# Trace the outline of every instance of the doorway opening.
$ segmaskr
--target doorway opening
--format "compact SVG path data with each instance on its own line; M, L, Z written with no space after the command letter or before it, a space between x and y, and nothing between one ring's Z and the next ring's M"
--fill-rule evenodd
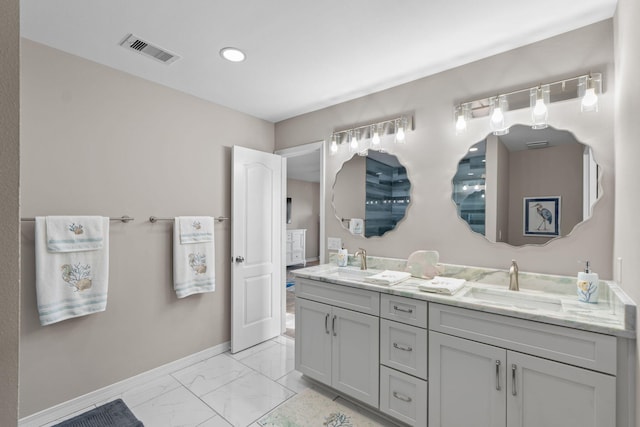
M291 272L296 269L317 265L324 262L325 241L324 222L325 191L324 186L324 161L325 145L324 140L277 151L275 153L286 159L287 177L283 204L286 215L282 222L283 226L284 249L285 253L283 258L282 313L282 333L295 339L295 278Z

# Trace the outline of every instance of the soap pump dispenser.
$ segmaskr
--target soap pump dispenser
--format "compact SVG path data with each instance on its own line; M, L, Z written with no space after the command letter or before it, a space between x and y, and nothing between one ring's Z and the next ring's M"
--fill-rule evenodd
M577 278L577 293L579 301L590 303L597 303L598 301L599 281L598 274L591 271L589 261L586 261L585 269L584 272L579 272Z
M348 264L348 252L343 245L342 249L338 249L337 261L337 265L340 267L346 267Z

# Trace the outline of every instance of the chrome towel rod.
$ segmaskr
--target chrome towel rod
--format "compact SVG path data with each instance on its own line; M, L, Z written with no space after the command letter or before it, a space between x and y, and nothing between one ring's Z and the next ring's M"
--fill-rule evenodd
M174 221L174 218L163 218L152 216L149 217L149 222L154 223L158 221ZM214 217L215 222L222 222L231 218L227 217L221 216L219 217Z
M125 223L127 223L135 220L135 218L130 217L126 215L123 216L115 218L110 217L109 220L112 221L119 221ZM35 218L21 218L21 221L31 221L31 222L35 221Z

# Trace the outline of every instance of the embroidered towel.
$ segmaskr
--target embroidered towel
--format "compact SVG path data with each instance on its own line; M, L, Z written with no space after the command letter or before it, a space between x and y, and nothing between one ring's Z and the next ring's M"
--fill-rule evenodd
M45 216L46 226L46 240L48 250L52 252L70 252L91 250L95 250L103 248L104 231L103 222L103 218L98 216Z
M181 240L181 225L183 218L190 218L185 220L186 223L195 220L203 224L210 221L213 224L213 217L176 217L174 222L173 259L174 289L178 298L183 298L190 295L199 293L212 292L215 290L215 250L213 238L213 226L210 229L211 238L207 241L197 241L194 243L183 243Z
M185 244L200 242L208 242L213 241L213 237L214 221L213 217L201 217L186 216L182 217L178 217L177 219L180 225L180 243Z
M422 291L448 295L452 295L454 294L464 287L465 279L459 279L447 277L436 276L431 280L424 283L418 285L418 289Z
M36 282L37 303L41 326L47 325L71 318L106 310L107 300L109 263L109 218L99 217L102 222L102 248L97 250L66 252L53 252L47 248L47 222L45 217L36 217L35 230ZM80 217L67 217L76 219Z
M364 234L364 220L360 218L351 218L349 222L349 230L351 233L356 235L360 235Z

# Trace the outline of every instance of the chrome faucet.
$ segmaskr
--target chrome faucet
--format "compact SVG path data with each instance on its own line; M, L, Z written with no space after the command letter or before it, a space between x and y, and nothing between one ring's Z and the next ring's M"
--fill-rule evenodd
M511 266L509 270L509 277L510 279L509 290L515 291L519 291L518 272L518 266L516 262L516 260L512 260L512 262Z
M365 270L367 269L366 256L366 250L362 248L359 248L358 251L355 252L354 257L356 257L360 256L361 258L361 264L360 268L361 270Z

